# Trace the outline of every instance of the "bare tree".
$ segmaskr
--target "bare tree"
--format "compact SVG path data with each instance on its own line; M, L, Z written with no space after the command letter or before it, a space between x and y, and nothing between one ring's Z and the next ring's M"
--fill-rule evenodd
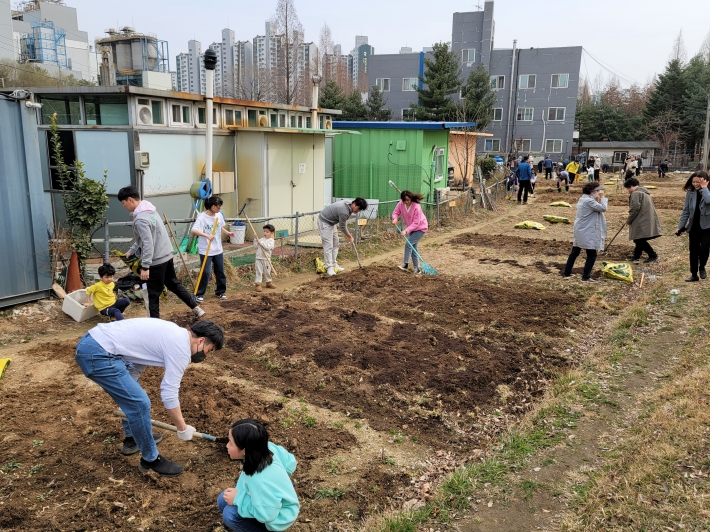
M699 53L706 61L710 62L710 31L709 31L700 47Z
M325 83L330 79L329 74L329 66L327 63L333 53L334 48L334 44L331 31L326 22L320 30L319 40L318 71L322 76L322 82Z
M674 42L670 58L672 60L678 60L681 64L685 64L687 59L687 52L682 34L682 28L679 33Z
M296 103L297 97L301 91L303 80L299 78L298 59L299 45L303 43L303 28L297 16L293 0L278 0L276 11L272 19L276 29L276 38L280 40L280 44L277 48L277 62L275 70L276 75L272 76L274 95L279 103L292 104Z
M269 92L271 85L271 75L268 69L263 67L259 67L256 65L250 65L245 68L243 77L237 91L237 96L242 99L256 101L267 101L269 98Z
M666 110L648 123L646 126L648 137L656 141L661 145L662 153L662 157L667 157L671 146L675 144L680 138L682 121L673 110Z

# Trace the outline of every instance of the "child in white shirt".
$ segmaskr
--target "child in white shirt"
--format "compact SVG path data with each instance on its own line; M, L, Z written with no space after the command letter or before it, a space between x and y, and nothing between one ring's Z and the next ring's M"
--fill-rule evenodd
M255 289L258 293L262 291L262 276L266 281L266 288L276 288L272 281L270 261L271 253L275 246L274 236L275 230L274 226L270 224L263 225L263 233L264 237L260 239L254 238L254 247L256 248L255 269Z

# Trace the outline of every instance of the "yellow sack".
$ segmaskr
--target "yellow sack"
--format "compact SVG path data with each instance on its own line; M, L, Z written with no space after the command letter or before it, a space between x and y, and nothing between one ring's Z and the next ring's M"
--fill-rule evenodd
M644 187L644 188L652 190L659 188L656 186L648 185Z
M627 263L616 263L602 262L602 275L606 277L633 283L633 273L631 265Z
M571 223L569 219L565 217L558 216L552 215L543 215L543 219L551 223L562 223L569 224Z
M603 184L605 185L614 185L618 182L614 181L608 181Z
M0 381L4 375L6 369L9 365L12 359L8 358L0 358Z
M569 203L562 201L557 201L552 203L551 202L550 206L557 207L564 207L571 208L571 206Z
M519 223L514 226L515 228L528 229L544 230L545 228L542 224L532 221L527 220L529 221L524 221Z
M317 273L321 274L326 273L326 269L324 261L318 257L317 256L314 260L315 267L316 269L316 273Z

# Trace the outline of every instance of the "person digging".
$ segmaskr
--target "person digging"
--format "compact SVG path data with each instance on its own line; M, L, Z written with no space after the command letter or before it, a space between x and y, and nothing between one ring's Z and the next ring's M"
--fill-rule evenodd
M336 202L327 206L320 212L317 222L319 231L322 241L326 271L329 277L346 270L338 265L337 258L339 249L338 226L350 243L353 244L354 238L347 229L347 221L351 215L367 209L367 203L364 198L358 197L351 202L345 200Z
M157 445L162 439L161 435L152 433L150 399L138 381L143 371L149 366L164 367L165 371L161 384L161 398L170 418L177 429L179 440L190 441L197 429L185 423L181 410L178 393L183 375L189 364L202 362L211 351L222 349L224 342L224 332L220 326L206 320L196 322L188 328L182 328L174 323L152 318L136 318L105 324L100 324L88 331L77 344L75 359L85 376L105 390L127 417L123 420L124 440L121 453L125 455L141 453L138 469L144 473L150 470L167 477L178 476L183 470L183 466L164 457L158 453Z

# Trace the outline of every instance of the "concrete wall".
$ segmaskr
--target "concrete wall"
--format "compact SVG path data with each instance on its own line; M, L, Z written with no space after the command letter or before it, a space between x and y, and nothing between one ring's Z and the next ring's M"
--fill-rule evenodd
M11 15L10 2L0 2L0 60L5 59L15 60L16 56L13 43L14 41Z
M390 78L390 92L383 92L383 96L386 101L386 107L393 110L393 120L402 120L402 109L408 109L410 104L418 102L418 96L416 91L403 91L403 78L418 78L424 68L424 53L394 54L372 55L369 59L369 70L368 77L370 86L375 86L377 78Z

